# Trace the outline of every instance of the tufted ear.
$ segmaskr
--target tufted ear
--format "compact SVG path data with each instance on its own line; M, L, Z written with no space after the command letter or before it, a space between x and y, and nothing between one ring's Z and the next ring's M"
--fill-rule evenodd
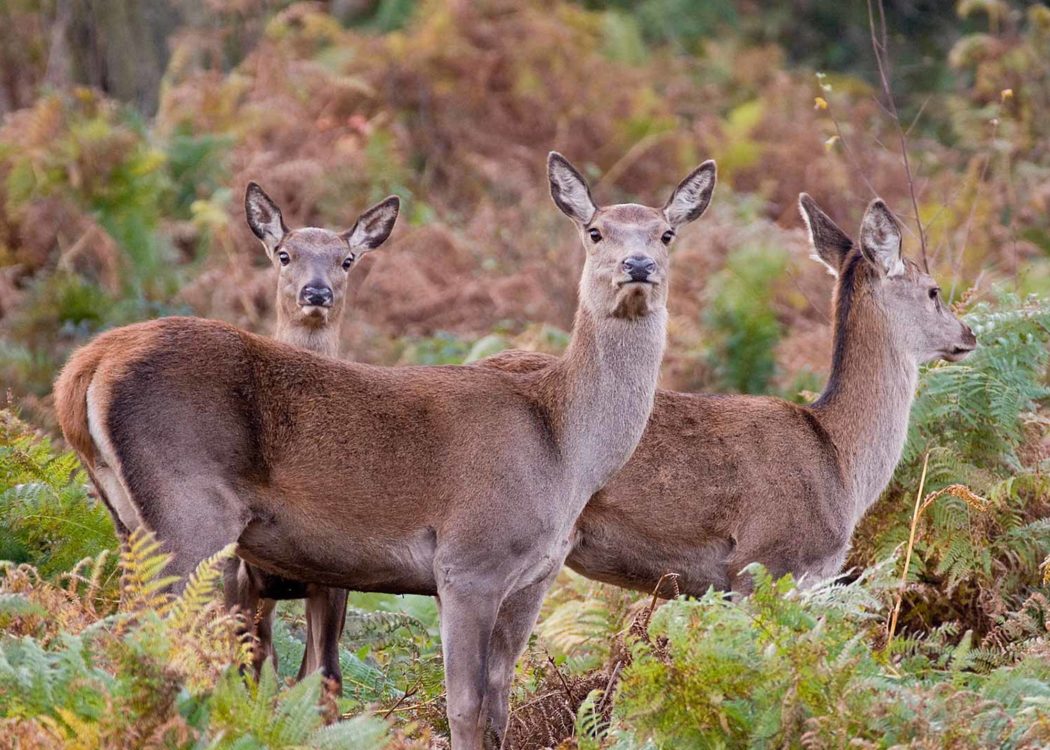
M268 255L272 255L275 249L288 231L283 221L280 209L258 184L254 182L248 182L245 198L245 207L247 222L253 232L262 242Z
M357 220L352 228L341 234L352 250L362 253L378 248L389 236L394 226L399 213L400 205L400 199L396 196L390 196L363 212Z
M801 193L799 197L800 212L808 230L813 251L813 257L824 264L834 276L838 276L844 262L853 246L852 240L819 208L814 200L806 193Z
M586 181L577 169L559 153L551 151L548 158L548 174L552 199L563 212L578 223L586 225L592 219L597 209Z
M708 160L701 164L685 177L672 193L664 208L664 214L670 224L676 228L681 225L693 221L701 216L709 205L716 182L716 166L714 161Z
M862 220L860 232L860 249L865 258L888 277L898 276L905 271L901 255L902 236L899 222L881 199L874 199L868 207Z

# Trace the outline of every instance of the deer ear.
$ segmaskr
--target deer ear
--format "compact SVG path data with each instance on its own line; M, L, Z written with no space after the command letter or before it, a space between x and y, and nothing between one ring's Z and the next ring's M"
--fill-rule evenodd
M362 213L352 228L341 235L352 249L362 253L376 249L389 237L398 216L400 207L400 199L396 196L390 196Z
M901 254L902 235L899 222L881 199L875 199L868 207L862 220L860 232L860 248L865 258L888 277L898 276L904 272L904 266Z
M799 197L800 212L809 232L810 241L814 251L813 257L824 264L832 275L838 276L844 262L853 246L852 240L819 208L814 200L806 193L801 193Z
M271 255L288 231L283 221L280 209L258 184L254 182L248 182L245 198L245 208L248 225L256 236L262 241L268 255Z
M562 212L581 224L587 224L593 217L597 209L585 179L573 165L559 153L551 151L548 158L548 174L552 199Z
M670 224L674 227L696 220L704 213L710 202L716 182L716 165L714 161L708 160L701 164L682 180L672 193L664 208L664 214Z

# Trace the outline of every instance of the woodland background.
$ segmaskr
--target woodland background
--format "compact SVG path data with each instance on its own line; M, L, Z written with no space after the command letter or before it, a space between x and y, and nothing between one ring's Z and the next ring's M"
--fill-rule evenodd
M393 238L354 270L343 336L345 357L389 364L468 362L509 346L559 352L568 339L581 254L569 224L549 202L543 160L553 147L586 169L599 202L660 202L688 168L709 157L719 161L719 186L709 214L683 234L673 255L670 340L661 383L669 389L769 393L804 402L822 387L830 359L830 277L809 255L795 200L804 189L851 232L870 198L880 194L909 226L905 252L926 255L947 296L977 331L981 347L968 361L924 370L903 461L890 488L856 533L850 564L864 573L854 582L806 591L761 577L754 597L736 604L715 595L663 605L565 573L551 593L514 687L515 748L812 747L1041 747L1050 745L1050 457L1048 363L1050 321L1050 9L1045 4L989 0L876 2L691 0L334 0L307 4L263 0L4 0L0 10L0 380L0 603L0 747L446 747L436 608L429 599L354 594L343 644L344 695L321 703L318 679L289 687L302 650L302 610L285 606L278 631L280 671L248 684L228 665L246 657L214 599L218 561L203 566L187 593L175 601L161 593L163 556L153 540L140 536L120 555L110 522L57 433L49 394L53 377L71 350L105 328L172 313L218 317L266 334L273 326L274 272L243 220L245 182L256 179L281 204L288 224L345 228L364 207L393 191L405 201ZM880 49L892 104L873 50Z

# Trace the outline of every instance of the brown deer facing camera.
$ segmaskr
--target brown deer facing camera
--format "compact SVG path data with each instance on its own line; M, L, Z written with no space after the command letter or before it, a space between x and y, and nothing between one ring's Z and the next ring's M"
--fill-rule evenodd
M360 257L378 247L387 239L397 219L400 203L394 195L363 212L350 230L340 233L318 228L287 229L278 205L253 181L246 187L245 206L248 225L261 242L278 275L276 302L277 321L275 339L332 357L338 355L339 332L350 272ZM298 679L320 668L325 676L341 685L338 645L345 622L347 590L288 580L236 559L229 562L226 572L226 605L237 608L248 617L256 638L254 661L257 672L265 658L270 657L276 667L277 656L273 646L273 622L277 600L305 598L306 642Z
M704 163L685 178L662 209L627 204L597 208L582 177L562 156L551 153L548 168L552 197L576 223L586 251L574 330L566 355L535 371L518 373L475 366L383 368L330 359L216 322L190 318L162 319L105 332L73 355L55 384L56 406L63 431L126 528L147 525L174 554L169 572L184 577L204 558L236 540L239 554L251 564L288 579L359 590L439 596L448 712L454 750L500 743L506 727L509 685L546 591L570 550L575 522L587 501L629 458L645 428L652 405L666 334L669 249L677 229L703 214L715 185L714 163ZM569 259L551 272L568 272Z
M665 573L677 573L681 592L699 596L709 588L748 592L752 581L743 568L759 561L776 577L788 573L814 580L839 573L855 526L888 483L902 452L920 364L939 358L957 362L976 347L976 338L941 299L934 279L901 257L901 227L882 201L876 200L866 209L857 245L804 193L799 202L817 258L837 277L834 301L834 352L830 377L820 399L808 407L769 397L692 394L658 391L648 429L628 464L590 502L579 519L567 565L588 578L651 592ZM483 365L520 371L547 366L548 355L508 352L483 361Z

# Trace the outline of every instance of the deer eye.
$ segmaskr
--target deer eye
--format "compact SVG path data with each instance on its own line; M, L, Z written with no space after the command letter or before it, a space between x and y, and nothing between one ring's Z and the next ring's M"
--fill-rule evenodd
M675 237L675 234L673 230L668 230L662 235L661 240L665 245L669 245Z
M594 243L599 243L602 239L602 235L600 231L596 228L592 228L588 230L588 234L590 238Z
M343 270L348 271L354 262L355 260L355 255L352 253L343 260L342 265Z
M290 262L290 257L287 252L283 251L279 251L277 255L278 259L282 266L287 266Z
M931 300L937 300L940 290L940 289L936 287L930 289L928 293Z

